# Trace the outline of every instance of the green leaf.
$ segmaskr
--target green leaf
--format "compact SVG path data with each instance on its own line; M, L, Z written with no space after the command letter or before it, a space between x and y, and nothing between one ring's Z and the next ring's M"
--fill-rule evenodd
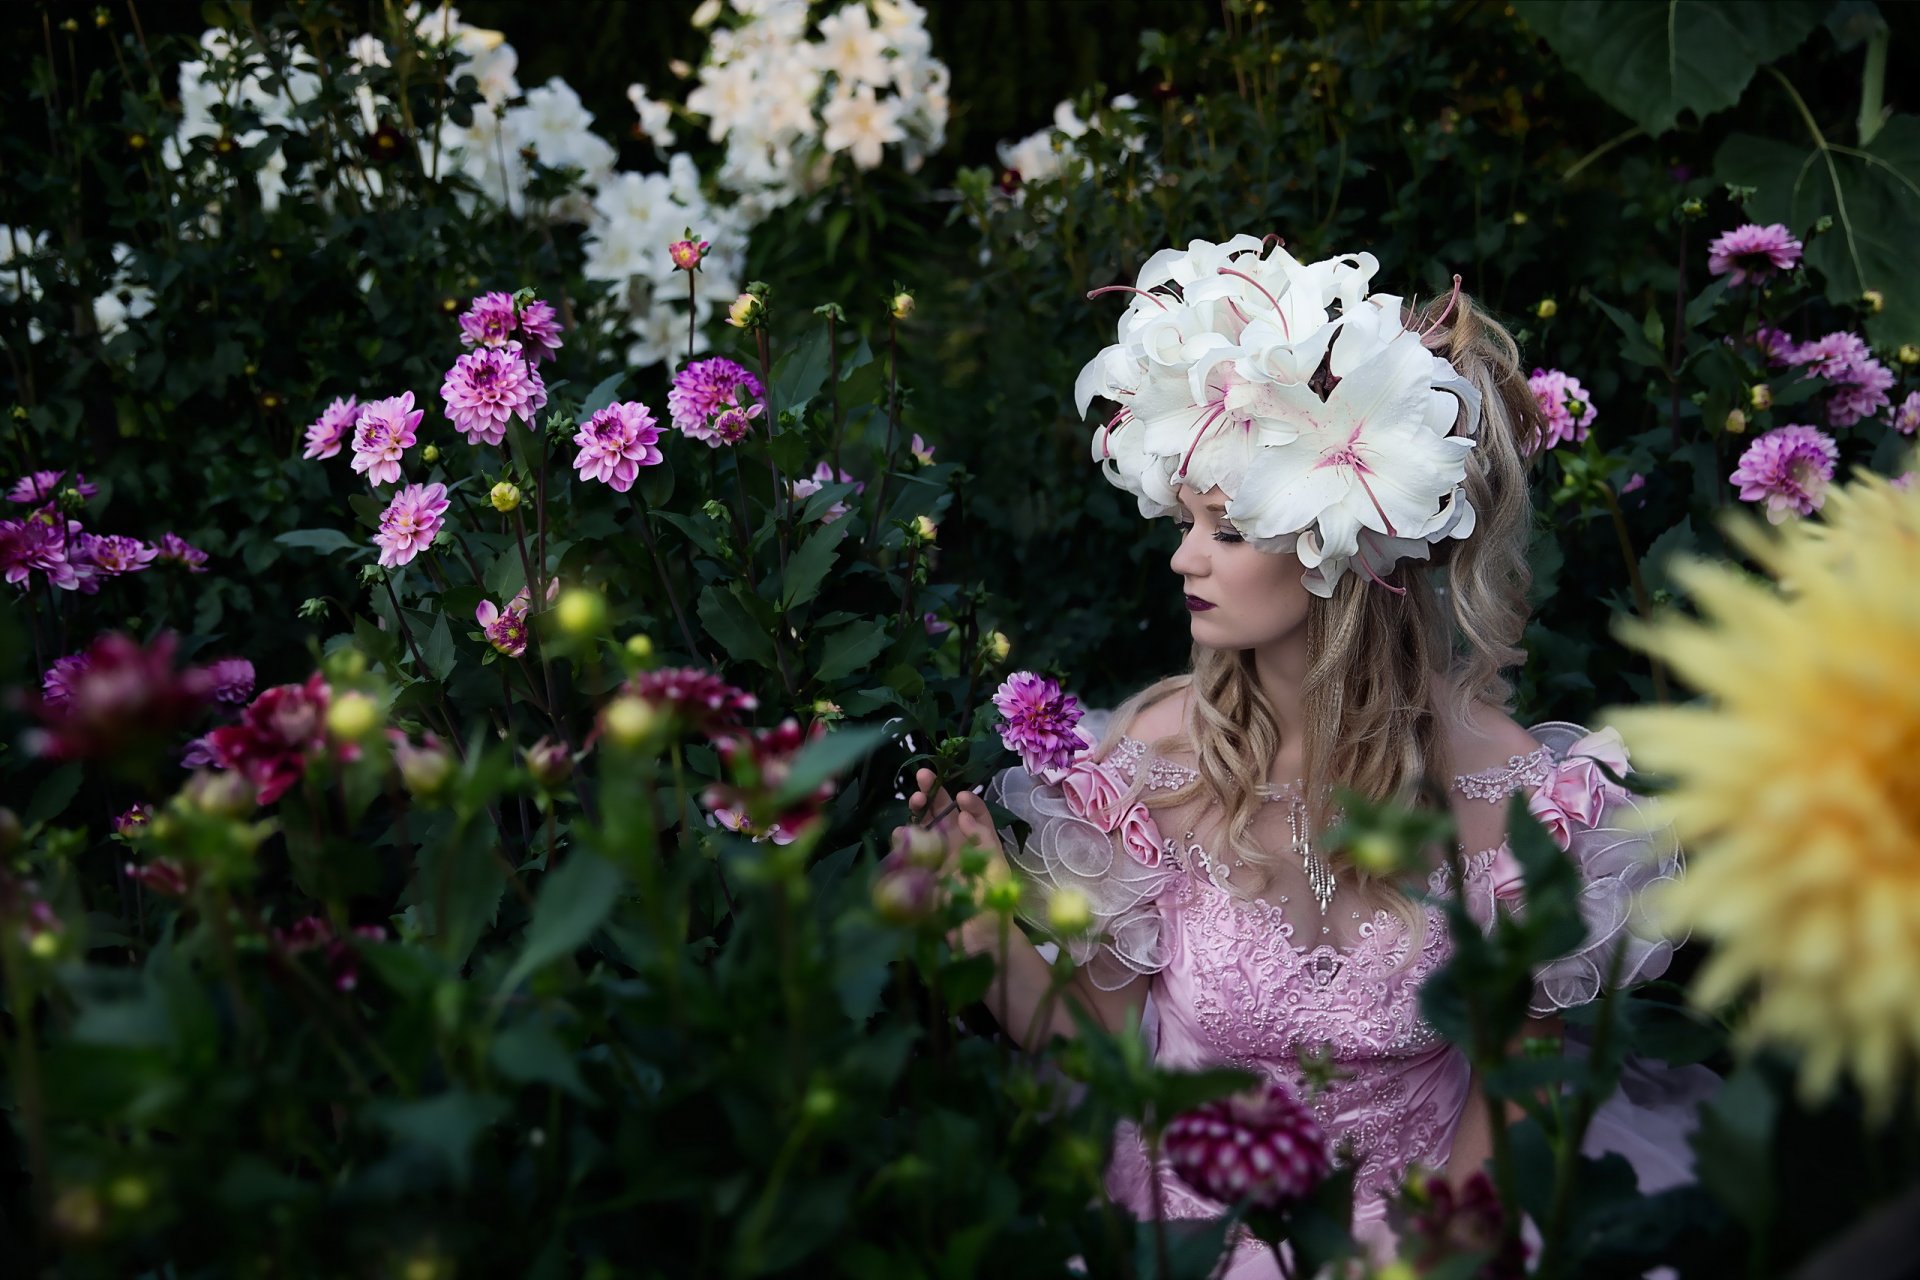
M597 855L576 849L558 869L547 875L536 899L523 950L501 982L495 1000L504 1000L523 980L544 965L583 946L614 907L623 878L617 867Z
M792 609L810 602L817 593L821 584L836 558L836 550L850 528L850 522L842 520L824 525L811 534L790 559L786 571L781 594L783 609Z
M750 660L770 669L777 669L778 662L768 629L755 617L734 586L723 591L718 585L709 585L701 594L697 610L703 626L731 659Z
M790 771L774 802L776 807L788 806L808 796L824 782L840 774L869 754L889 737L882 727L864 726L830 733L803 748L793 760Z
M514 1082L549 1084L590 1103L598 1101L582 1079L573 1055L551 1030L536 1023L524 1022L503 1030L494 1039L490 1055L494 1068Z
M35 791L25 810L22 823L28 827L52 820L60 815L72 801L82 781L82 767L77 763L69 763L56 768Z
M1779 1101L1758 1068L1750 1065L1741 1067L1728 1078L1713 1100L1701 1108L1699 1124L1692 1141L1700 1183L1751 1231L1764 1235L1774 1214L1773 1179L1766 1174L1774 1168L1773 1148Z
M453 638L445 613L436 614L434 622L422 646L422 656L430 673L434 679L444 682L450 677L458 659Z
M1877 290L1884 299L1884 310L1865 319L1868 335L1878 344L1920 342L1920 264L1910 250L1920 235L1920 116L1894 115L1864 148L1839 145L1820 135L1811 146L1736 134L1724 143L1715 157L1716 179L1755 189L1746 211L1756 222L1780 222L1807 239L1806 262L1824 277L1828 298L1840 306L1856 307L1867 290ZM1809 235L1815 223L1825 215L1834 221L1825 234Z
M1597 308L1611 321L1624 338L1621 353L1624 358L1633 363L1664 371L1666 367L1665 354L1649 341L1641 325L1635 322L1621 309L1613 306L1589 292L1583 290L1583 297Z
M811 330L795 349L776 362L772 376L771 401L776 410L796 409L812 399L825 383L828 370L828 347L825 326Z
M511 1111L504 1098L473 1094L458 1088L422 1101L380 1101L368 1105L367 1115L397 1140L426 1148L442 1158L451 1172L456 1185L464 1186L470 1176L472 1148L482 1132Z
M823 684L863 670L884 650L890 640L883 621L867 620L840 629L823 638L824 654L814 670L815 678Z
M1520 17L1546 40L1557 56L1596 94L1655 137L1675 128L1683 111L1700 120L1736 104L1758 68L1794 50L1817 27L1830 5L1819 0L1776 0L1762 5L1740 0L1668 0L1663 5L1640 0L1523 0L1515 5Z
M289 531L276 536L274 541L287 546L305 548L327 553L367 548L339 530L328 528L316 528Z
M615 402L627 377L626 372L620 371L610 375L597 384L587 395L582 404L578 421L583 425L596 413Z

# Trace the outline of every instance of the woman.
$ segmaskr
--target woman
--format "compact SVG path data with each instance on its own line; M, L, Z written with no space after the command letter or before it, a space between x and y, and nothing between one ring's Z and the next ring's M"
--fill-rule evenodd
M1521 887L1504 835L1508 797L1519 790L1587 877L1588 941L1538 977L1535 1034L1557 1034L1557 1011L1593 999L1616 950L1627 982L1658 976L1671 952L1637 911L1645 886L1678 872L1678 856L1617 825L1633 799L1607 776L1627 769L1617 737L1557 724L1526 732L1503 710L1527 615L1529 504L1525 466L1541 424L1511 337L1458 290L1419 309L1368 290L1377 263L1365 253L1302 265L1269 241L1243 236L1159 253L1142 269L1115 342L1088 364L1077 385L1082 409L1097 395L1120 405L1093 442L1105 475L1179 530L1172 561L1194 638L1192 673L1158 682L1117 709L1099 745L1071 765L1008 770L994 796L1032 826L1024 845L1001 833L1039 903L1066 886L1085 893L1095 916L1068 994L1110 1030L1154 1014L1157 1061L1180 1069L1227 1063L1258 1071L1307 1099L1332 1145L1352 1144L1356 1233L1386 1253L1385 1202L1413 1163L1465 1177L1491 1153L1488 1118L1464 1057L1419 1017L1418 988L1450 953L1444 914L1320 849L1336 789L1411 801L1427 779L1443 779L1463 851L1468 907L1484 922ZM1023 1035L1046 1000L1050 965L1016 930L989 1002L1012 1035ZM1157 1203L1148 1154L1137 1133L1122 1129L1108 1179L1113 1197L1144 1217ZM963 795L940 825L952 845L1002 846L981 796ZM1183 1183L1162 1161L1157 1200L1168 1217L1212 1217L1226 1208ZM1680 1126L1637 1162L1648 1190L1686 1177ZM959 930L957 946L996 955L1002 943L991 916ZM1232 1277L1274 1275L1273 1256L1248 1240L1235 1253ZM1334 1082L1314 1093L1302 1081L1301 1052L1332 1056ZM924 770L910 806L922 816L951 808ZM1073 1017L1056 1002L1037 1039L1074 1035ZM1449 889L1436 851L1428 888Z

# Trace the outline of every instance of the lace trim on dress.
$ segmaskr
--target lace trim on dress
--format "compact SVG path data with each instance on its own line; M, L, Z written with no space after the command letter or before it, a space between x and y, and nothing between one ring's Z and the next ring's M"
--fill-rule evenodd
M1545 780L1554 760L1549 748L1544 745L1527 754L1511 756L1505 765L1454 777L1453 787L1468 798L1500 803L1517 791L1537 787Z
M1146 789L1172 791L1190 785L1200 777L1197 769L1155 755L1149 756L1150 746L1142 740L1123 735L1103 762L1123 773L1129 781L1137 777L1143 762L1148 762ZM1262 792L1263 801L1270 802L1292 798L1299 793L1299 784L1295 782L1277 785L1269 784Z

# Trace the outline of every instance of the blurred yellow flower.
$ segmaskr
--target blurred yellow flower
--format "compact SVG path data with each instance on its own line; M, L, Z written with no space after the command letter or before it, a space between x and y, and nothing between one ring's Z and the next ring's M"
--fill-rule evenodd
M1729 565L1685 561L1675 577L1699 607L1700 620L1676 616L1628 628L1628 641L1663 660L1706 699L1698 705L1622 711L1615 721L1633 746L1636 763L1675 780L1662 808L1692 852L1688 875L1661 901L1671 926L1692 929L1715 945L1692 990L1698 1002L1715 1007L1751 992L1741 1031L1747 1045L1777 1045L1799 1052L1801 1088L1810 1100L1826 1097L1843 1073L1857 1081L1875 1114L1887 1115L1920 1055L1920 791L1913 764L1920 756L1920 590L1920 495L1865 474L1829 493L1822 520L1797 521L1775 532L1749 522L1730 529L1734 541L1777 580L1770 584Z

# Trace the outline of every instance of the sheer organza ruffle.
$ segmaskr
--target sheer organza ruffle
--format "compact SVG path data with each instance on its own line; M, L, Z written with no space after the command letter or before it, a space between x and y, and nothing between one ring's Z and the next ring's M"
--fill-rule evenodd
M1066 941L1067 951L1100 990L1117 990L1141 975L1160 972L1168 962L1167 924L1155 900L1182 878L1178 868L1155 858L1152 865L1140 855L1157 851L1160 840L1143 806L1133 805L1123 814L1084 801L1090 789L1043 782L1018 766L1001 773L987 792L988 798L1031 826L1024 844L1011 827L1000 830L1007 855L1029 880L1029 891L1023 902L1022 916L1044 926L1052 895L1068 887L1086 895L1094 922L1088 932ZM1092 788L1092 794L1119 795L1127 784L1106 773L1112 786ZM1081 770L1099 770L1105 767L1088 763Z
M1588 932L1579 948L1537 972L1529 1010L1542 1017L1593 1001L1610 982L1622 986L1655 979L1665 972L1679 941L1656 926L1649 907L1651 896L1683 873L1683 855L1670 828L1655 821L1641 801L1619 787L1609 787L1591 825L1574 820L1557 826L1550 816L1547 826L1562 839L1583 883L1578 905ZM1466 864L1465 906L1482 927L1491 927L1497 905L1522 911L1519 871L1506 844L1471 857ZM1567 764L1571 748L1590 738L1586 729L1563 721L1536 725L1530 732L1551 751L1555 766ZM1449 876L1443 866L1432 879L1435 892L1445 892Z

